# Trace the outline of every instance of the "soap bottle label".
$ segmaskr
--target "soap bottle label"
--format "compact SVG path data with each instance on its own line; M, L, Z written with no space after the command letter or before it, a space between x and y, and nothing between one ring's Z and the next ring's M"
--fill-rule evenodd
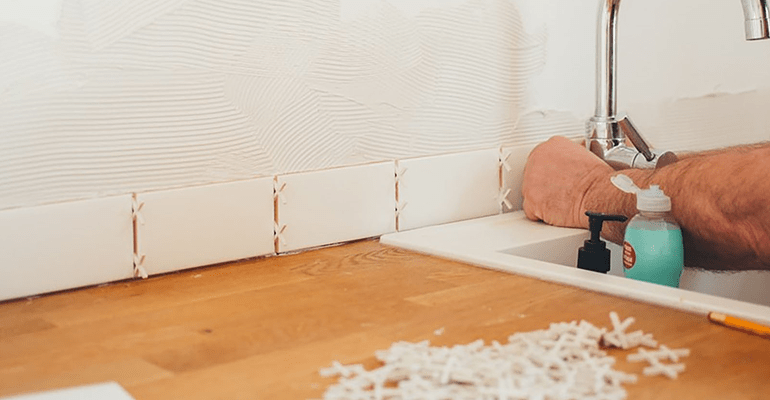
M628 241L624 241L623 248L623 264L625 269L629 270L635 265L636 261L636 253L632 245Z

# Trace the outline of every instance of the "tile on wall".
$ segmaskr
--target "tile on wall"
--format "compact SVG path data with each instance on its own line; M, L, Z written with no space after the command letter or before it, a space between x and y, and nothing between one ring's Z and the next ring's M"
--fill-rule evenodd
M249 180L137 194L135 207L139 209L137 221L137 250L138 262L147 274L156 274L271 254L274 250L273 241L274 212L273 203L273 176Z
M398 229L402 231L427 226L492 215L499 213L502 200L500 196L500 167L499 148L471 152L402 160L397 161L398 183Z
M503 147L500 152L502 164L502 192L507 202L503 202L503 211L506 212L521 210L523 201L521 188L522 186L524 170L528 155L537 144L531 144L518 146Z
M0 211L0 300L10 299L125 279L133 277L133 248L132 199L130 195Z
M277 209L276 238L277 250L282 253L336 243L381 235L395 231L395 164L390 162L363 165L311 172L283 175L276 177L276 205Z

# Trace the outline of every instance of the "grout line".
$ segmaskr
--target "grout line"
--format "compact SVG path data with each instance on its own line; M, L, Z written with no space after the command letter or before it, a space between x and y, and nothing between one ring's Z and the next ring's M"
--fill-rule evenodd
M274 244L274 250L275 254L279 254L279 234L276 230L279 226L280 221L279 220L279 193L277 188L279 175L275 175L273 178L273 200L274 228L273 230L274 236L273 240Z
M141 210L143 203L138 202L138 196L136 193L132 193L132 221L134 245L133 252L133 272L134 278L140 278L144 279L148 278L148 274L144 268L143 264L145 257L141 250L141 243L140 239L139 226L144 224L144 220L141 214Z
M504 165L506 161L504 151L503 145L498 148L498 193L503 193L504 189L505 191L504 184L504 174L505 170ZM503 196L499 205L500 207L500 214L505 213L505 199Z
M399 160L393 160L394 164L394 172L395 180L394 178L395 190L395 208L394 212L395 224L395 230L396 232L400 231L399 225L400 223L399 209L400 205L399 200L400 202L399 186L400 188L399 165Z
M132 217L133 239L133 252L135 256L139 254L138 223L137 218L133 217L135 210L133 204L136 204L138 202L136 193L132 193Z

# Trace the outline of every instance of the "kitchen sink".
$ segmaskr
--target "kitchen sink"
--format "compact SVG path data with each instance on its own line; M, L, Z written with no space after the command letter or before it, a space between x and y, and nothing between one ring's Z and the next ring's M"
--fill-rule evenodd
M764 323L770 323L770 271L753 271L722 273L685 268L680 281L680 289L624 278L622 270L622 252L620 246L608 242L612 255L611 269L608 275L576 269L577 251L589 236L588 230L560 228L528 220L522 211L510 213L384 235L380 240L384 244L464 262L478 266L531 277L702 314L714 311L733 315Z

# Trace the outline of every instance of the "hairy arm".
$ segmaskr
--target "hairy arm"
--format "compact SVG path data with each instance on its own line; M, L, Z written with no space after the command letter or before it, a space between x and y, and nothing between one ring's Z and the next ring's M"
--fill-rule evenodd
M587 210L631 216L636 214L635 195L623 193L612 185L610 177L619 173L627 174L642 188L656 183L672 198L672 214L681 226L684 238L686 266L715 270L770 269L770 169L770 144L755 145L689 154L678 162L656 170L627 169L621 172L615 171L583 147L561 137L555 137L537 147L531 154L526 166L523 185L524 209L529 218L560 226L588 228L588 219L583 213ZM607 223L604 229L604 237L618 244L622 241L625 224Z

